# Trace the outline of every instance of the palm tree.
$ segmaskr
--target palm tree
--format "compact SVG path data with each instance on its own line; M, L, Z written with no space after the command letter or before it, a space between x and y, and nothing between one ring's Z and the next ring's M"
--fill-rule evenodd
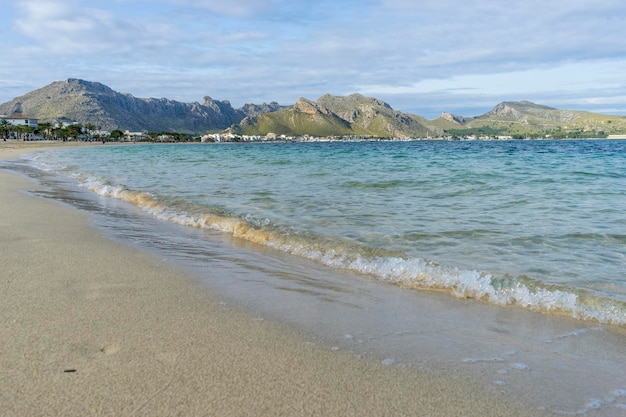
M93 133L97 128L97 126L91 123L87 123L84 127L89 136L89 139L92 139Z
M77 141L81 134L83 129L82 125L78 123L76 123L66 127L69 136L74 137Z
M27 126L19 124L15 126L15 129L17 134L17 138L20 139L24 140L24 136L26 132L26 128Z
M3 120L0 120L0 131L2 134L3 139L7 139L9 135L10 130L13 125L5 119L1 119Z
M43 122L38 124L38 129L36 130L44 134L43 135L44 139L48 139L51 135L52 125L50 122Z

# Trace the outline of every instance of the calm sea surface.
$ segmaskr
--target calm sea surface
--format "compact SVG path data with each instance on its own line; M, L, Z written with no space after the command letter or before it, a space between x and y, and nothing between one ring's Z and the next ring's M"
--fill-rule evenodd
M603 323L626 325L626 141L591 140L572 141L304 143L140 145L68 148L32 155L33 165L71 177L99 195L128 201L164 221L223 232L337 268L355 271L411 290L423 288L443 289L458 297L479 299L496 304L513 304L544 312L564 312L579 319L593 319Z

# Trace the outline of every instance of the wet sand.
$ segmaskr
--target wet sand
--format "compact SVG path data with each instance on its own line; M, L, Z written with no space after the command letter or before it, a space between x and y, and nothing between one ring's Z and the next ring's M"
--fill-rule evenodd
M174 415L199 416L519 416L542 415L539 411L516 408L498 393L482 389L461 374L431 372L417 369L385 366L379 362L310 342L303 334L274 322L262 321L227 304L179 270L155 256L107 239L100 231L90 225L88 216L79 210L28 194L39 186L20 176L0 170L0 323L0 416L170 416ZM0 144L0 159L10 159L37 146L64 146L55 144Z

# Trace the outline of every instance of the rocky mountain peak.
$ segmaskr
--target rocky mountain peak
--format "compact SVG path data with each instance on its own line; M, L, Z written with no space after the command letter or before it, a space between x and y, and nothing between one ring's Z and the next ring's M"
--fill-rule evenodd
M510 116L514 118L519 118L523 117L523 113L510 104L512 103L504 102L495 106L489 114L501 116Z
M466 118L462 116L456 115L450 113L444 112L442 112L441 117L442 118L451 122L459 124L462 124L466 122Z
M26 94L0 106L0 114L13 113L16 108L43 122L94 123L106 130L118 129L135 131L144 130L153 132L166 131L193 133L203 133L209 130L220 130L240 122L245 116L242 112L233 109L228 101L218 101L206 96L202 104L197 103L184 103L164 98L137 98L130 94L117 92L100 83L71 78L64 81L58 81Z
M315 102L304 98L299 98L293 107L295 111L307 114L323 114L327 115L332 113L329 110Z
M273 101L268 104L264 103L259 105L255 104L249 103L244 104L240 110L248 117L255 117L263 113L268 113L280 110L283 106L279 105L277 102Z

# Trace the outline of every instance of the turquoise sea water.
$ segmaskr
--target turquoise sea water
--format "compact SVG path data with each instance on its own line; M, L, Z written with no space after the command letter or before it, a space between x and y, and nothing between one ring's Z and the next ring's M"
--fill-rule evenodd
M381 366L409 367L468 376L470 382L528 408L531 415L584 415L622 417L626 411L626 141L591 140L583 141L424 142L95 145L88 144L31 153L13 161L0 161L0 167L27 175L40 185L31 193L62 202L89 213L92 224L111 238L143 249L190 273L188 277L215 296L226 314L233 306L244 309L252 320L271 320L302 332L307 343L380 361Z
M33 165L69 176L99 195L128 201L164 221L223 232L340 269L355 271L412 290L440 288L457 297L478 299L495 304L516 304L532 310L564 313L579 318L626 326L626 141L590 140L586 141L411 142L134 145L68 148L32 155Z

